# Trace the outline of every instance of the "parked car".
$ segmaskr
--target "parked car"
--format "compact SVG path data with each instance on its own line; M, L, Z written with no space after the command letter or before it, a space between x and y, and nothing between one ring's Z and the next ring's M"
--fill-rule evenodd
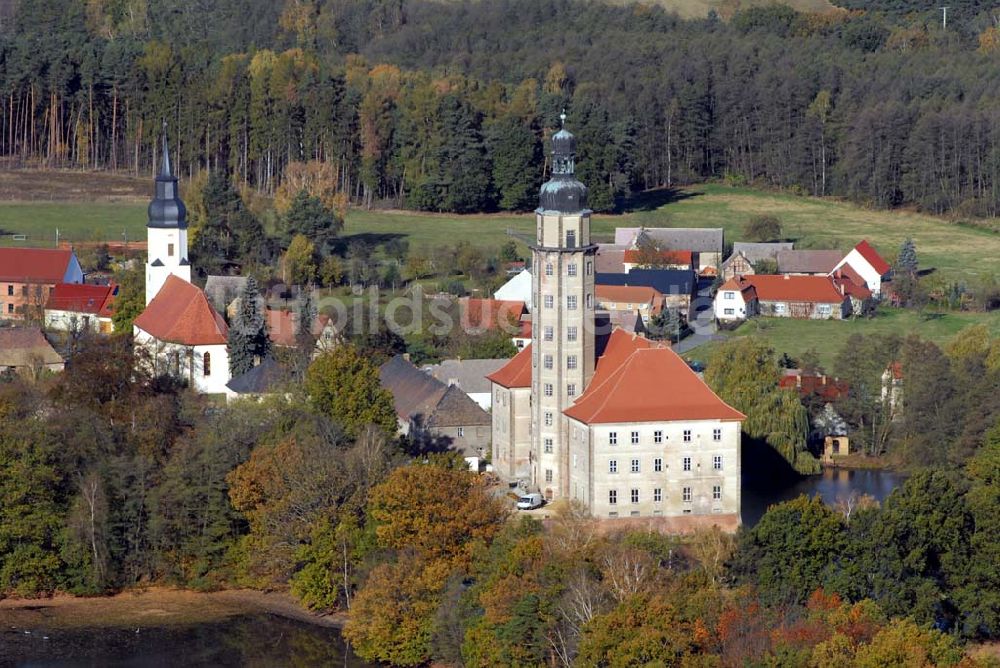
M516 505L518 509L525 510L529 510L541 507L544 503L542 495L538 493L524 494L519 498Z

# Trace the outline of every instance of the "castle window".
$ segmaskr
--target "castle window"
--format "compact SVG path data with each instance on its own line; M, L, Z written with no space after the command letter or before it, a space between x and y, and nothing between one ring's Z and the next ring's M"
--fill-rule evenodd
M211 356L209 352L205 352L203 356L203 375L206 377L211 375Z
M576 394L576 385L573 383L571 383L567 385L567 395L571 397L575 396Z
M550 454L553 452L553 438L545 438L543 443L544 445L544 452Z
M654 502L658 503L662 502L662 488L654 488L653 494L653 498Z
M713 500L721 500L722 496L722 490L721 486L717 485L713 487Z
M548 276L553 276L553 266L550 262L545 265L545 275Z
M553 357L550 353L543 356L543 365L545 369L553 369Z
M617 490L609 490L609 504L612 505L616 505L617 503Z
M551 383L547 383L545 384L544 385L544 396L549 397L553 396L553 386Z
M639 493L639 489L631 489L631 503L638 504L640 499Z
M546 326L543 331L543 341L552 341L554 337L554 329L550 326Z
M569 326L567 329L567 341L572 342L577 341L577 333L578 331L576 326Z
M573 370L577 368L577 355L569 355L567 358L567 369Z
M552 426L553 422L553 413L547 410L544 414L544 422L545 426Z
M568 295L567 298L567 308L570 310L577 310L577 295Z
M551 469L546 469L545 472L545 482L550 484L553 480L553 473Z
M567 265L567 275L571 277L577 276L577 266L574 262Z
M691 466L692 462L690 457L684 457L682 461L682 467L684 471L691 471Z
M682 491L682 499L684 503L690 503L692 499L692 491L691 487L684 487Z
M551 295L545 295L543 299L544 307L547 308L553 308L554 304L554 297Z

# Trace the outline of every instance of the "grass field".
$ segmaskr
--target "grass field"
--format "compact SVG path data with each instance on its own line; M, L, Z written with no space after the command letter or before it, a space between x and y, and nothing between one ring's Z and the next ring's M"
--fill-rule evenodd
M904 337L914 332L941 345L947 343L960 329L973 324L985 324L994 336L1000 336L1000 312L988 313L958 313L924 312L884 308L874 318L839 321L812 321L775 318L749 320L729 336L757 335L765 338L778 354L785 353L795 359L807 350L814 349L825 367L831 369L835 357L852 334L872 335L894 333ZM710 358L717 344L709 343L692 350L685 357L704 361Z

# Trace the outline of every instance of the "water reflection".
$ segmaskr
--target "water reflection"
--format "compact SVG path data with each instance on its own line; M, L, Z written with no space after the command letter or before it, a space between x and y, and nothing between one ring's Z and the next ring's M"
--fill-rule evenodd
M825 469L822 474L793 480L757 478L749 477L745 479L742 494L742 518L745 526L753 526L759 521L769 505L792 499L802 494L809 496L819 495L824 502L831 504L842 498L846 499L853 493L859 495L869 495L881 502L905 479L900 473L878 470Z
M70 668L97 667L148 668L200 666L300 667L325 666L341 666L345 668L368 667L347 648L337 629L316 626L271 615L252 615L201 625L135 629L114 629L30 630L6 628L0 631L0 665L22 668Z

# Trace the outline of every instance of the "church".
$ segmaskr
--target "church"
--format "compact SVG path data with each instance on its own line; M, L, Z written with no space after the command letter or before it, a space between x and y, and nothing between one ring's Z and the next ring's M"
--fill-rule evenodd
M214 309L203 291L192 283L188 249L186 208L178 194L178 180L172 172L166 133L164 129L161 169L155 180L155 195L148 208L147 238L148 242L145 282L146 308L134 321L133 331L135 344L145 349L153 366L152 372L186 379L194 390L207 394L226 394L230 376L227 343L228 327L222 316Z
M541 188L532 255L532 342L502 368L488 377L492 385L492 464L501 478L542 493L547 500L569 499L579 502L593 517L602 519L651 518L645 522L670 530L713 524L732 531L740 524L741 426L745 416L725 403L666 345L608 325L608 318L595 307L595 258L597 247L591 240L591 212L587 208L587 189L575 176L575 137L564 128L552 136L552 175Z

